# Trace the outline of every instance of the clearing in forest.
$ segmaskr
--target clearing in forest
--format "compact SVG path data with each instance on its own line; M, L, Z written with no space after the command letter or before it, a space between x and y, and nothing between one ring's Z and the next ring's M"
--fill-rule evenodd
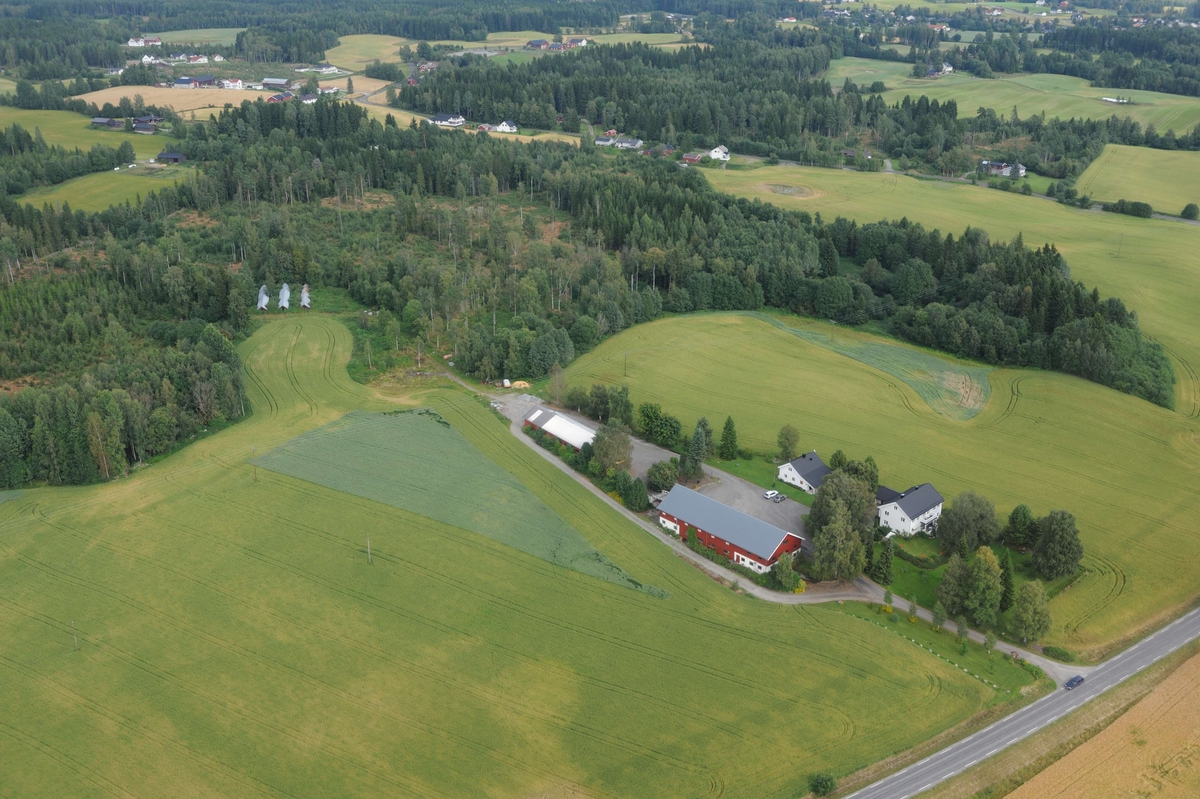
M145 36L157 36L162 39L164 45L177 44L207 44L229 46L236 44L238 34L246 28L231 27L229 28L218 28L188 29L169 31L157 34L146 33Z
M328 425L300 436L254 461L260 466L334 489L390 505L488 537L549 562L633 588L644 587L601 554L511 475L485 457L433 410L379 414L355 411ZM661 595L661 589L647 589Z
M61 146L69 150L79 149L86 152L96 143L115 149L119 148L122 142L129 140L138 159L152 158L171 141L165 137L156 135L145 135L119 130L100 129L92 126L90 117L69 111L53 111L21 109L9 106L0 106L0 127L7 128L17 123L31 134L38 130L47 144Z
M17 198L19 202L31 204L38 209L47 204L58 207L65 203L69 204L72 210L95 212L103 211L111 206L127 203L136 204L138 198L145 199L150 192L155 192L189 180L193 173L190 168L168 167L159 169L140 167L133 170L123 168L118 172L101 172L75 178L56 185L34 189Z

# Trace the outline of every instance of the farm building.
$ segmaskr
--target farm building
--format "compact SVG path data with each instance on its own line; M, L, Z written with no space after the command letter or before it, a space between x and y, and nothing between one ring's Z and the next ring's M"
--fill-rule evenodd
M578 451L583 445L591 443L595 435L594 431L565 415L544 406L538 406L529 412L523 419L523 426L539 429L565 444Z
M630 150L642 148L644 144L643 140L635 138L619 138L615 140L614 145L618 149L626 149Z
M708 152L707 155L712 159L726 162L730 160L730 153L727 147L723 145L721 145Z
M792 552L801 549L802 539L795 534L773 526L681 485L675 485L659 506L659 523L686 541L690 532L695 534L697 541L724 556L734 563L761 573L768 572L783 552Z
M594 143L596 147L612 146L616 141L615 137L605 136L595 138Z
M686 163L693 164L699 164L704 156L704 153L687 153L682 156L682 160Z
M1026 167L1020 164L1009 164L1004 162L984 160L981 164L990 176L1012 177L1015 169L1016 177L1025 177L1026 173Z
M156 158L157 161L161 163L169 163L178 164L187 160L186 156L180 153L174 152L164 152L159 153Z
M510 133L516 133L519 129L516 123L510 120L505 120L494 127L497 132Z
M876 493L877 513L880 526L888 528L901 535L910 536L919 532L928 532L935 528L943 507L943 498L929 482L918 486L914 486L903 492L898 492L885 486L880 486Z
M435 125L442 127L462 127L465 123L465 118L457 114L440 113L433 116L430 121Z
M91 124L96 127L122 128L124 123L121 119L116 119L104 117L95 117L91 119Z
M780 466L777 473L778 479L785 483L799 488L809 494L815 493L831 470L816 453L812 451Z
M570 38L566 43L568 48L582 47L587 45L588 41L586 38Z
M526 49L539 50L545 50L549 48L550 42L544 39L529 40L525 45Z
M278 78L264 78L262 82L263 89L286 89L290 87L290 82L288 79Z
M151 135L155 133L157 129L155 124L151 123L146 123L138 122L133 124L133 132L146 135Z

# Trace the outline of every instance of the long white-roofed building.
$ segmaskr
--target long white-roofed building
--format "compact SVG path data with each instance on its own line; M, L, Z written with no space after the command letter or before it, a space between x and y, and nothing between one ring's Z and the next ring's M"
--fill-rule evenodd
M595 436L595 431L567 416L544 406L538 406L525 415L523 419L523 426L536 428L552 436L556 439L578 451L585 444L592 443Z

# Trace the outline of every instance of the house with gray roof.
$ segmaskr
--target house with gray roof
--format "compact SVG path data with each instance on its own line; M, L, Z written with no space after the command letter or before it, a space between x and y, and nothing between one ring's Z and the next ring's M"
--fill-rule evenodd
M697 541L727 558L735 564L763 573L769 571L783 553L797 551L802 547L802 540L799 536L744 513L677 483L658 507L660 525L687 541L693 534Z
M784 483L794 486L810 494L815 494L831 470L816 453L812 451L780 466L777 472L777 478Z
M926 533L935 529L943 507L944 499L930 483L924 483L902 492L898 492L885 486L880 486L876 493L877 512L879 525L901 535L911 536L919 532Z

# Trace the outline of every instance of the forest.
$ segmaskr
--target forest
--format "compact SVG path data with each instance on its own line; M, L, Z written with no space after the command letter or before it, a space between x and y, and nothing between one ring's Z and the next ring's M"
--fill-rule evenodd
M96 215L0 200L0 245L10 276L0 295L0 379L31 381L34 385L0 401L7 486L29 479L76 483L108 478L208 426L239 418L244 408L241 374L232 344L254 324L248 310L259 284L273 291L283 282L338 287L379 315L361 318L380 343L381 367L415 347L450 346L464 372L483 379L534 377L566 363L612 333L667 312L775 307L854 324L875 323L908 340L986 361L1065 370L1169 406L1174 376L1160 348L1140 335L1134 313L1074 281L1054 248L990 243L982 230L944 236L904 221L859 226L841 219L831 222L716 193L699 170L681 170L671 161L603 154L554 142L528 144L367 119L362 107L323 99L314 105L249 102L190 125L178 146L203 168L194 180ZM839 274L838 254L863 264L861 279ZM178 211L198 212L215 224L181 224Z

